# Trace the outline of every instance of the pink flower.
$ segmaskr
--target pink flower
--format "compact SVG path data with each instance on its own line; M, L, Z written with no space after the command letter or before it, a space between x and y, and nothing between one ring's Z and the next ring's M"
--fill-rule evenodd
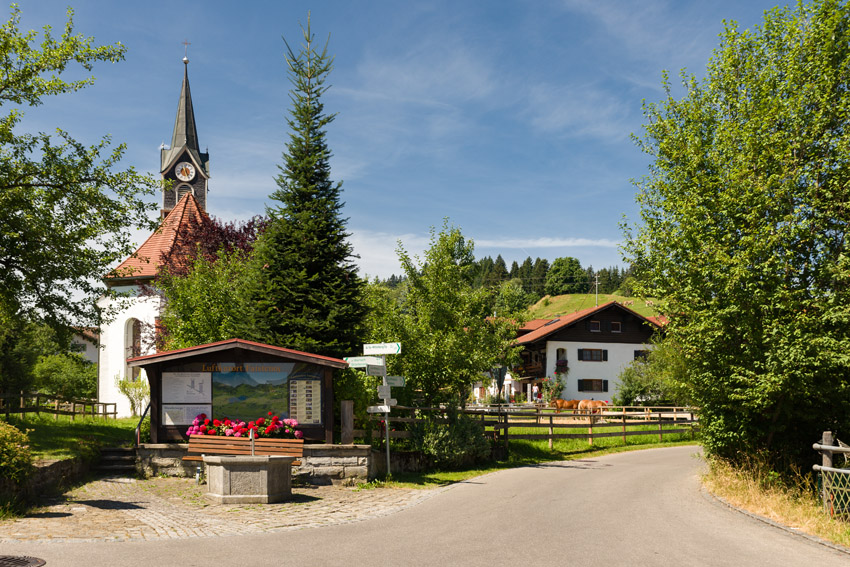
M235 431L233 434L234 437L241 437L242 435L241 431Z
M228 436L232 436L233 434L233 429L231 428L227 428L225 431L225 435Z
M304 438L303 437L303 432L299 430L297 430L294 432L295 438L300 439Z

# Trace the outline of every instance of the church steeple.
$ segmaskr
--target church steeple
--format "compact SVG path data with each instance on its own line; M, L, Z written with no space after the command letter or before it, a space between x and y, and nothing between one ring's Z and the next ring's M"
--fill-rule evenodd
M172 137L171 148L185 147L199 151L197 132L188 77L188 58L184 56L184 76L179 100L177 114Z
M184 68L184 75L170 147L161 147L161 173L164 186L162 206L163 215L167 214L176 204L184 194L191 192L195 197L201 210L206 210L206 198L208 189L209 169L209 154L200 150L192 100L188 77L188 66L189 60L187 56L183 58ZM165 189L167 181L171 181L171 188Z

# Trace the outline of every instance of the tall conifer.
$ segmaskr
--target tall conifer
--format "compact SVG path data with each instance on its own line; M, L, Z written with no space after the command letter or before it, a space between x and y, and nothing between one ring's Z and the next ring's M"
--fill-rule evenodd
M325 129L336 115L324 113L321 97L328 88L326 79L333 66L333 58L327 54L327 42L320 52L317 48L308 22L301 51L296 54L285 40L287 51L286 56L292 88L290 94L292 105L288 122L290 133L277 182L279 188L271 196L278 204L267 208L269 224L256 246L255 261L258 275L251 294L254 312L247 335L257 340L299 350L338 357L358 353L361 327L365 311L362 301L363 281L357 274L352 247L347 239L346 219L342 217L341 183L331 181L329 160L332 155L327 145Z

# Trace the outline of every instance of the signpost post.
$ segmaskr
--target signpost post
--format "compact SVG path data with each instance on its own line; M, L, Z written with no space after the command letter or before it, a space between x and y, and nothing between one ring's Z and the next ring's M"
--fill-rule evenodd
M383 405L371 406L366 411L370 413L384 413L385 417L384 421L386 434L386 457L387 477L391 476L390 451L390 437L389 416L391 407L397 405L397 400L391 398L391 386L404 386L404 377L388 377L386 371L385 355L392 354L399 354L401 350L401 343L376 343L374 344L363 344L363 357L352 357L344 359L352 366L365 368L366 374L372 376L379 376L383 378L382 385L378 387L378 395L383 401Z

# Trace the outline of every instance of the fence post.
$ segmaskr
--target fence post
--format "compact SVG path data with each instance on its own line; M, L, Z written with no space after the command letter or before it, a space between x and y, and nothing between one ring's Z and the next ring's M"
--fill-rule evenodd
M353 410L353 400L343 400L340 402L341 422L341 444L352 444L353 442L354 417Z
M36 412L37 416L40 416L40 393L37 393L36 396Z
M623 434L622 438L624 445L626 442L626 410L625 405L622 409L622 432Z
M833 468L833 452L825 449L822 453L822 466ZM824 431L822 435L821 445L829 446L833 446L834 442L833 435L831 431Z
M59 403L60 403L58 399L54 399L54 420L56 421L58 420L59 410Z
M553 417L550 413L549 420L549 449L552 450L553 448L553 436L554 432L553 425Z
M663 424L661 409L659 409L658 413L658 417L659 439L659 443L663 442L663 427L662 422Z
M588 437L589 445L593 445L593 422L594 420L593 415L593 411L591 408L589 411L588 409L589 422Z
M830 497L829 474L821 470L822 500L825 511L832 516L830 502ZM822 449L822 466L831 468L833 465L833 454L831 450L826 449ZM821 445L826 446L833 446L833 435L831 431L824 431L822 435Z

